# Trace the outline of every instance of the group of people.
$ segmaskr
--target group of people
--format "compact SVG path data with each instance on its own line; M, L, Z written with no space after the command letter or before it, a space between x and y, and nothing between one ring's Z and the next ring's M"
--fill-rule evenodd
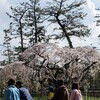
M33 100L33 99L28 90L29 89L26 89L23 83L24 82L18 81L16 83L14 79L9 79L7 83L8 85L4 92L4 95L2 100Z
M71 93L69 93L67 88L64 84L63 80L58 80L56 86L57 86L55 90L55 92L52 86L49 87L48 100L83 100L81 92L79 88L79 87L78 83L73 83L72 85L72 89Z
M77 83L73 83L72 85L72 89L71 93L69 93L67 88L64 84L63 80L58 80L56 84L56 89L54 90L53 86L49 86L49 90L51 91L49 91L47 100L83 100L82 97L81 90L80 92L79 85ZM9 79L7 83L8 85L8 86L5 90L4 95L2 100L33 100L33 98L29 92L28 89L26 89L23 83L24 82L18 81L16 83L14 79Z

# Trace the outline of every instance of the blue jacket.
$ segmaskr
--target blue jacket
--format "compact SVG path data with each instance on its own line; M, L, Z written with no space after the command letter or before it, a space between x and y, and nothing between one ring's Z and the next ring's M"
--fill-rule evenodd
M6 89L4 93L3 100L20 100L20 93L18 89L13 85L10 86Z
M28 90L29 89L24 88L26 87L21 87L20 89L19 87L20 93L20 100L33 100L33 99Z

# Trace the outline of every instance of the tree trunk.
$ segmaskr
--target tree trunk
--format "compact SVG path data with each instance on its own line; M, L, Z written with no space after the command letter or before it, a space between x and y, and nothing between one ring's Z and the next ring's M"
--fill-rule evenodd
M72 44L71 40L67 34L65 27L62 25L58 17L59 16L55 16L58 23L62 29L63 32L65 36L66 37L70 48L74 48Z

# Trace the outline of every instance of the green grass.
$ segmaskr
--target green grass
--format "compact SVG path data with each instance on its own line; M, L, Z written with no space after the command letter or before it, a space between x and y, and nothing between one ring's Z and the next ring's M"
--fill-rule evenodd
M100 97L93 97L85 96L83 100L100 100Z

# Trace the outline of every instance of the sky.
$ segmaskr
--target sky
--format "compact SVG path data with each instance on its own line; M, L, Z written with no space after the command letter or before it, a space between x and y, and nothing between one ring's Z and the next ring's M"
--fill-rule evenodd
M77 47L78 46L87 46L93 44L93 46L97 46L97 48L100 48L98 44L99 41L98 36L100 33L100 27L97 27L94 21L95 21L94 15L95 17L96 13L99 13L94 9L100 7L100 0L86 0L87 2L87 4L84 9L85 9L85 12L88 13L88 14L85 19L84 22L87 26L88 25L91 30L91 36L88 38L83 39L85 38L72 38L72 41L73 45ZM2 54L1 56L4 47L1 46L1 44L3 44L4 33L3 30L7 28L8 28L9 24L11 20L9 18L6 14L6 12L7 12L11 13L10 6L11 6L15 7L19 5L19 3L23 2L24 1L29 1L27 0L0 0L0 60L2 60ZM64 47L67 41L61 41L60 43L61 47L63 45ZM47 0L42 0L42 2L49 1ZM14 41L15 43L17 42L15 41Z

